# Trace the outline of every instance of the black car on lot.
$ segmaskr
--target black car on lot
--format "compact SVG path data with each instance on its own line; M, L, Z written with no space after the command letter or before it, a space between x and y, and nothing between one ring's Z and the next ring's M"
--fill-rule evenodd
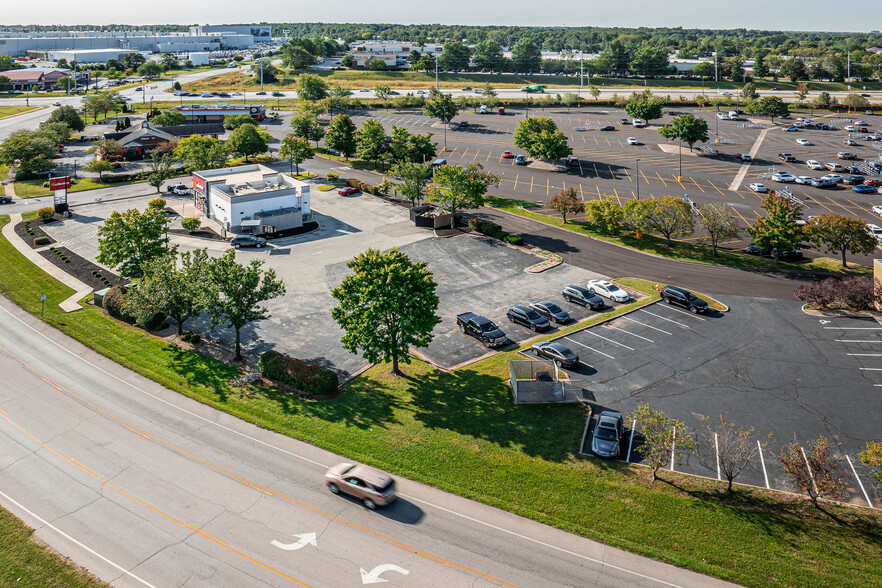
M849 175L844 178L843 183L850 185L856 185L864 183L864 177L860 175Z
M616 458L620 456L622 440L624 436L624 419L621 413L613 411L604 411L600 413L598 422L594 430L591 449L597 455L604 458Z
M8 196L4 195L0 195L0 204L5 204L10 203L12 202L12 198Z
M241 247L250 247L261 248L266 245L267 242L265 238L251 235L241 235L234 237L231 241L231 245L238 250Z
M709 307L707 302L697 297L688 290L674 286L664 286L660 292L661 299L668 304L676 304L685 308L695 313L706 313Z
M778 155L778 159L785 162L795 162L797 158L793 155L789 153L783 152L785 153L779 153Z
M599 130L602 131L614 131L615 129L616 128L611 125L606 125L599 127Z
M773 248L770 253L770 257L779 261L798 261L804 259L803 251L799 249L792 251L780 251L777 249Z
M568 285L563 288L562 295L566 301L573 303L577 303L594 310L603 308L606 305L602 298L591 292L588 288L576 285Z
M542 316L536 311L524 305L514 305L508 309L506 316L511 322L520 324L528 327L534 331L549 329L550 325L549 320Z
M543 341L532 344L531 349L535 355L554 361L560 367L564 367L571 368L579 364L579 359L578 355L567 347L559 343L553 342Z
M548 301L534 301L528 306L550 321L560 324L566 323L570 320L570 316L567 312L563 310L557 305Z

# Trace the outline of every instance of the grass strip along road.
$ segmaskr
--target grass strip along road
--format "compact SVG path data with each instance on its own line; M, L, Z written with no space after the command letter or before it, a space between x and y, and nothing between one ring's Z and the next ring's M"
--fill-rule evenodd
M646 468L576 456L587 416L583 406L513 406L506 379L509 360L522 357L507 351L453 372L442 372L418 360L403 366L406 377L391 377L388 365L376 365L352 381L338 398L323 402L308 401L267 387L233 388L227 384L238 370L195 352L184 350L109 317L92 305L69 315L56 306L72 292L28 262L6 239L0 239L0 292L38 317L41 293L47 295L45 321L106 356L178 392L253 423L395 473L573 533L700 572L753 586L865 586L877 583L882 515L870 510L827 505L845 523L837 525L803 500L754 488L740 488L738 493L727 497L719 482L663 472L666 482L649 483ZM605 320L651 300L645 299L582 324ZM1 227L9 217L0 217Z

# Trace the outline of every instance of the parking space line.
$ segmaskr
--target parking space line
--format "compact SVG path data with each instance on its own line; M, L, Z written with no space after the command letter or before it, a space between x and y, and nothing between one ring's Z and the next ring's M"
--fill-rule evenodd
M648 328L664 333L668 335L674 335L669 332L653 326L641 322L627 316L623 316L619 319L624 319L641 325Z
M627 456L626 461L630 462L631 452L632 449L634 436L636 428L636 419L633 419L632 422L631 433L629 443Z
M608 328L616 330L633 336L649 342L654 344L654 341L645 337L642 336L611 325L606 325L609 327Z
M760 459L763 471L766 488L770 490L770 487L767 472L764 461L763 453L762 449L762 445L758 439L757 441Z
M868 504L871 508L875 508L868 495L864 487L860 478L857 473L849 456L846 454L845 456L853 473Z
M676 428L672 428L672 441L671 460L670 471L674 471L675 460L676 432Z
M647 313L657 317L657 318L680 325L682 327L689 329L689 326L685 324L662 316L651 312L641 308L642 309L637 309L641 312Z
M882 371L882 368L870 368L862 367L858 369L861 371Z
M701 321L705 321L707 320L692 313L690 313L673 307L669 305L665 307L669 309L668 310L676 311Z
M719 480L721 480L720 461L719 456L718 439L718 435L715 431L714 435L716 460L717 478Z
M882 343L882 340L846 340L837 339L834 341L838 342L853 343Z
M519 177L519 174L516 174L516 180L515 178L514 188L512 189L516 190L517 189L517 185Z
M615 358L607 354L592 348L580 342L574 340L568 337L563 337L568 341L581 346L591 351L595 352L604 356L610 359L616 360Z
M584 331L584 332L594 336L602 339L611 343L625 348L632 351L636 350L624 344L615 341L593 332L589 330Z
M882 354L875 353L868 353L864 354L858 353L848 353L845 355L852 356L859 356L878 357L882 357Z
M823 327L824 329L831 330L882 330L882 327Z

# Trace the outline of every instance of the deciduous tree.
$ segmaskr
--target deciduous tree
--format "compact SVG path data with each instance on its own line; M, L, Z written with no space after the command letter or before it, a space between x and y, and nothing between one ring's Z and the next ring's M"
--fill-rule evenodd
M85 124L73 106L65 105L54 110L48 118L48 122L58 122L66 124L71 130L79 132L84 130Z
M378 162L383 160L388 152L389 145L386 139L385 130L382 123L374 119L366 119L362 125L361 129L356 133L356 152L359 158L374 162L375 166Z
M439 94L438 96L427 101L423 108L425 114L432 118L436 118L443 123L448 124L458 114L459 109L450 94Z
M226 162L228 155L227 147L219 140L198 135L180 140L174 150L174 159L187 163L190 170L196 171L222 167Z
M708 142L708 124L705 119L696 117L691 114L686 114L674 118L670 125L666 125L658 129L659 134L666 139L679 139L686 143L691 150L696 142Z
M523 37L516 42L512 48L512 65L516 71L525 72L538 72L541 67L541 49L527 37Z
M618 232L620 227L620 223L624 220L624 210L614 197L609 196L603 199L591 200L585 203L586 221L599 230L607 234L614 234Z
M305 138L309 141L314 141L317 147L319 141L324 137L325 132L318 120L316 116L309 114L296 114L291 120L292 133L296 136Z
M426 347L433 339L433 328L442 321L437 315L439 300L435 293L436 284L426 262L414 262L405 254L394 248L386 252L370 248L346 264L352 271L331 294L338 302L331 315L345 332L341 342L344 348L353 353L360 352L368 362L391 361L393 374L400 375L399 362L410 363L409 347Z
M297 76L297 88L298 98L302 100L307 100L316 101L324 99L328 96L328 85L322 78L314 74L305 73Z
M795 250L802 247L805 237L801 228L795 223L801 216L801 208L789 199L775 194L771 194L763 200L762 208L766 211L766 216L758 218L756 222L746 229L754 244L760 247L762 251L767 252L774 249L779 252Z
M779 96L768 96L749 102L746 109L748 113L755 114L761 116L769 116L772 123L774 118L786 115L789 111L788 105Z
M430 165L423 163L414 163L402 161L395 164L390 172L401 180L395 187L395 193L399 196L408 200L414 205L424 199L427 191L427 182L432 176Z
M158 148L151 153L149 167L150 173L148 176L148 184L156 188L159 194L162 183L173 175L172 168L173 158L171 154L167 153L161 153Z
M765 447L765 443L760 443L753 427L746 429L724 420L721 414L718 420L713 420L707 417L702 418L703 424L699 432L697 446L700 461L710 469L718 468L721 477L727 481L727 491L732 493L734 481L747 465L757 456L760 449Z
M168 225L168 221L164 211L149 208L142 213L133 208L122 213L115 210L102 226L98 228L98 262L119 269L122 276L129 277L137 277L143 275L143 270L147 263L156 258L166 254L168 245L163 237Z
M636 427L643 440L641 451L651 469L652 481L658 480L658 470L673 460L681 458L683 451L692 450L695 446L694 440L686 431L685 424L666 415L662 411L653 409L647 404L640 404L636 410L630 415L630 420L636 420Z
M717 256L717 248L721 241L736 239L740 235L742 230L728 206L724 204L714 203L709 203L702 206L699 210L698 223L704 229L705 235L703 239L711 243L713 256Z
M850 486L846 480L841 460L833 455L833 448L827 439L822 436L815 441L807 442L807 451L797 443L793 442L784 446L778 458L782 465L782 470L796 488L807 495L815 506L819 508L819 498L841 499Z
M670 245L672 236L691 234L694 230L694 222L690 205L682 199L671 196L666 196L659 200L651 200L645 201L645 225L649 231L661 233Z
M356 138L356 128L350 117L344 114L340 114L333 118L328 127L325 137L325 143L328 148L343 154L345 158L356 152L357 145Z
M251 115L243 112L242 114L230 115L224 117L223 124L225 129L234 130L246 124L257 126L257 123Z
M579 214L585 212L585 204L578 198L575 188L566 188L551 198L548 204L549 208L561 214L564 224L566 224L568 214Z
M855 255L870 255L875 251L877 243L875 238L867 232L866 225L862 219L834 214L822 214L812 219L805 227L804 231L806 236L813 246L818 248L822 245L826 246L828 252L841 254L842 267L847 267L846 254L851 253Z
M106 160L92 160L83 165L83 171L91 173L97 173L99 176L99 182L103 182L103 173L113 170L113 164Z
M875 468L875 474L879 482L879 489L882 490L882 442L876 441L872 442L867 442L867 448L860 453L861 462L870 467Z
M299 164L313 157L314 151L307 138L298 136L293 133L288 135L282 140L278 155L281 159L289 161L291 168L292 174L296 165L296 173L299 174Z
M631 117L649 121L661 118L664 104L663 100L656 98L650 98L643 94L631 97L625 106L625 110Z
M483 166L479 163L473 163L465 166L447 165L436 168L433 179L434 185L430 187L428 200L439 204L451 213L451 230L455 227L456 210L478 208L483 205L487 188L491 185L498 185L501 178L491 173L483 172Z
M449 41L444 44L443 50L439 58L439 65L442 69L449 70L463 70L468 68L470 57L470 51L464 44L458 41Z
M243 125L233 131L226 142L227 149L233 154L245 157L245 162L247 162L249 156L261 154L267 152L267 143L264 137L260 134L255 126L251 125Z

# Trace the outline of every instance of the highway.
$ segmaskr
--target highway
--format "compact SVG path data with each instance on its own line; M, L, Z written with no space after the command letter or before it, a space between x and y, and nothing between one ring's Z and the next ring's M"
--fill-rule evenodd
M400 478L399 500L386 510L368 511L359 503L329 494L323 483L323 471L341 458L307 444L265 431L181 396L131 372L75 342L0 297L0 369L5 376L0 397L0 503L35 528L37 537L114 586L354 586L385 581L399 586L718 586L724 583L578 537Z

